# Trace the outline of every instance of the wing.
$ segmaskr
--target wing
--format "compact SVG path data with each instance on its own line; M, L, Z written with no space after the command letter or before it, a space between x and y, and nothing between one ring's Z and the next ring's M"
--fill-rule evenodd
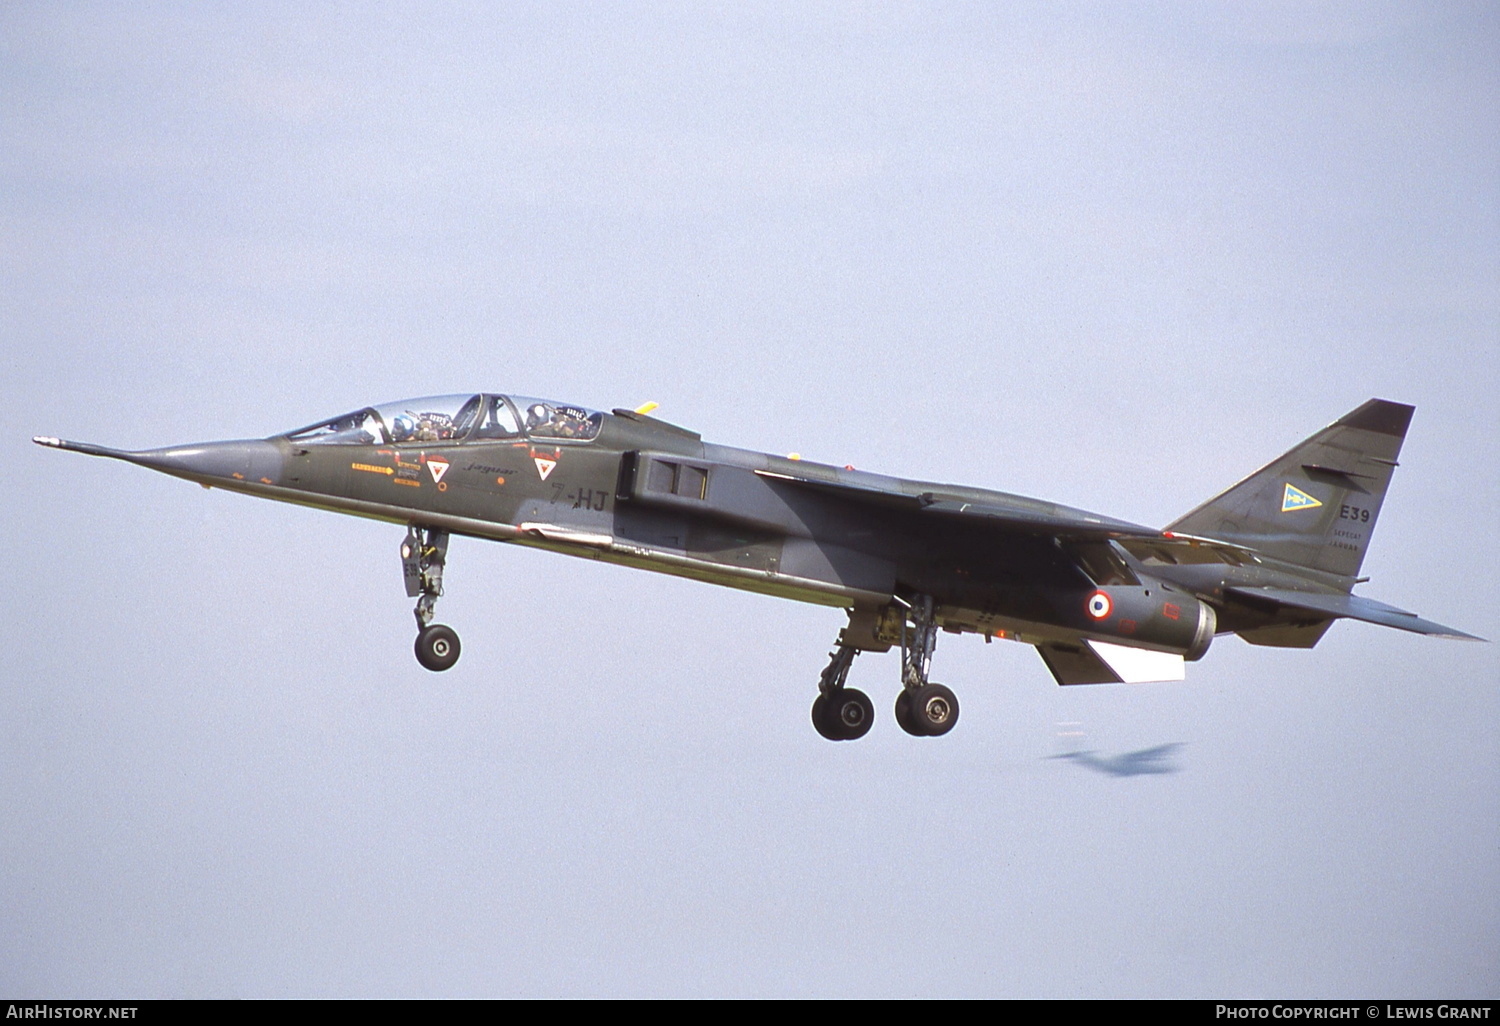
M831 479L757 469L757 476L854 503L912 513L931 518L935 522L965 523L994 530L1080 541L1115 541L1142 562L1154 561L1169 565L1215 563L1238 566L1260 562L1257 551L1242 544L1152 528L1048 502L996 493L984 502L945 497L932 491L910 492L841 479Z
M1022 533L1081 539L1104 539L1128 537L1161 538L1161 532L1144 526L1037 500L997 495L990 501L978 502L946 497L931 491L911 493L842 480L833 480L762 470L757 470L759 476L851 502L916 513L938 520L966 523Z

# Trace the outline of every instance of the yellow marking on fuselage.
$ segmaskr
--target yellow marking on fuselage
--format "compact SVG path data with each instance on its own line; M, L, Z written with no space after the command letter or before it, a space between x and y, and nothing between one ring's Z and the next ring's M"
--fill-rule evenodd
M393 468L355 462L350 464L352 469L359 471L382 474L387 475L391 475L395 472Z

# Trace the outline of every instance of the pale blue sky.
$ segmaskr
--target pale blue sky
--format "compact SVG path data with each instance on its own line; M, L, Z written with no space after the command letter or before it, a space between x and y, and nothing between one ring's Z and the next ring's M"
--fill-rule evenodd
M913 740L894 727L897 657L864 656L850 679L876 700L877 727L857 745L821 742L807 714L840 614L537 552L456 539L440 616L464 635L463 661L440 678L416 667L393 527L199 489L143 470L32 447L38 432L130 447L268 434L372 401L466 390L511 390L606 408L646 401L712 440L909 476L992 486L1161 525L1372 395L1418 406L1360 592L1493 639L1500 321L1500 19L1494 4L990 5L254 5L195 7L19 3L0 8L0 419L12 585L0 603L0 993L67 996L908 995L939 996L1494 996L1500 988L1500 663L1494 649L1342 623L1312 652L1264 650L1222 637L1182 684L1059 689L1031 649L943 635L933 671L961 695L964 720L945 740ZM1164 773L1111 775L1108 762L1165 744Z

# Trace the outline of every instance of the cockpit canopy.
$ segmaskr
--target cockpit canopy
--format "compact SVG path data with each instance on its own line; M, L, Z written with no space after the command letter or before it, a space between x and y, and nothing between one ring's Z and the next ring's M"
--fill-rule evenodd
M300 444L368 445L435 444L528 437L551 440L588 441L598 436L604 414L584 408L526 397L491 394L459 394L397 401L363 409L293 431L285 437Z

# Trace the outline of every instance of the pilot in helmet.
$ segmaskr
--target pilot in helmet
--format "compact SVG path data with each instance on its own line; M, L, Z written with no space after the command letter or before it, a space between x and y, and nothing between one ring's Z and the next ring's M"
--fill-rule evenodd
M392 426L393 442L402 442L412 437L417 427L415 419L407 413L402 413L395 417Z

